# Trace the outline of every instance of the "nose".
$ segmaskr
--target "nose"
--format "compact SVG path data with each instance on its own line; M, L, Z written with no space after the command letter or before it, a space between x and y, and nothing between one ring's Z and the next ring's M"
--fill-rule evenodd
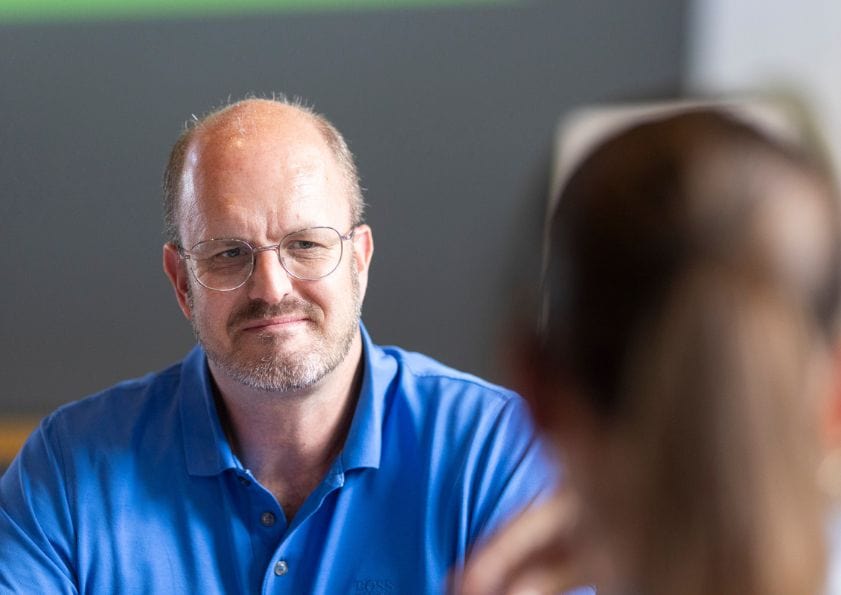
M249 298L255 300L261 300L269 304L278 303L292 291L291 279L281 264L276 250L262 250L255 253L254 271L246 284Z

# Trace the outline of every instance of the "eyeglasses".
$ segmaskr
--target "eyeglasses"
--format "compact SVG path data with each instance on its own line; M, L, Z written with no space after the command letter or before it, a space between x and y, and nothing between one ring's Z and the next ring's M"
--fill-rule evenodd
M198 282L208 289L220 291L232 291L244 285L254 271L256 253L264 251L276 251L281 265L290 276L303 280L316 280L326 277L336 270L342 258L344 241L353 239L357 225L344 235L332 227L312 227L288 234L277 244L256 247L242 239L210 239L198 243L189 250L181 250L181 257L188 262L188 267Z

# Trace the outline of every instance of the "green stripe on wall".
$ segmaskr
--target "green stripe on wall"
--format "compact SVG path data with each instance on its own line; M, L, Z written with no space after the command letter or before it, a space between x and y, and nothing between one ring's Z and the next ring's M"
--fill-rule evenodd
M219 16L255 13L308 12L335 10L356 10L389 9L445 6L482 6L515 4L523 0L0 0L0 23L50 21L77 21L119 19L144 19Z

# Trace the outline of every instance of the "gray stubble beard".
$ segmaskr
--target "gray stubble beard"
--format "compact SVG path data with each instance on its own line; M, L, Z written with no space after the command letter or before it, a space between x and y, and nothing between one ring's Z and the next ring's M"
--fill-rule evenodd
M290 392L310 388L319 382L339 366L347 356L359 327L362 307L360 285L357 271L351 270L353 310L346 326L337 338L318 336L313 351L304 354L282 355L267 345L267 353L257 361L241 361L234 353L228 354L219 353L204 340L194 320L190 319L194 335L205 351L209 360L230 378L250 388L268 392ZM194 311L192 287L189 287L187 297L190 310ZM269 343L276 343L278 338L267 333L260 338Z

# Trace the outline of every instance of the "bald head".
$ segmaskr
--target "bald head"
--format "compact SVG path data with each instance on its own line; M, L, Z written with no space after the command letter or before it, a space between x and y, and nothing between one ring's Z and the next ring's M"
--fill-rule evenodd
M283 98L273 99L247 99L233 103L215 111L192 123L179 137L172 149L163 178L164 212L167 240L180 245L179 221L189 177L185 177L185 165L210 150L234 145L247 139L262 139L268 142L289 142L290 152L301 146L326 146L342 173L347 193L352 224L358 224L363 220L364 202L354 159L341 133L325 118L310 108Z

